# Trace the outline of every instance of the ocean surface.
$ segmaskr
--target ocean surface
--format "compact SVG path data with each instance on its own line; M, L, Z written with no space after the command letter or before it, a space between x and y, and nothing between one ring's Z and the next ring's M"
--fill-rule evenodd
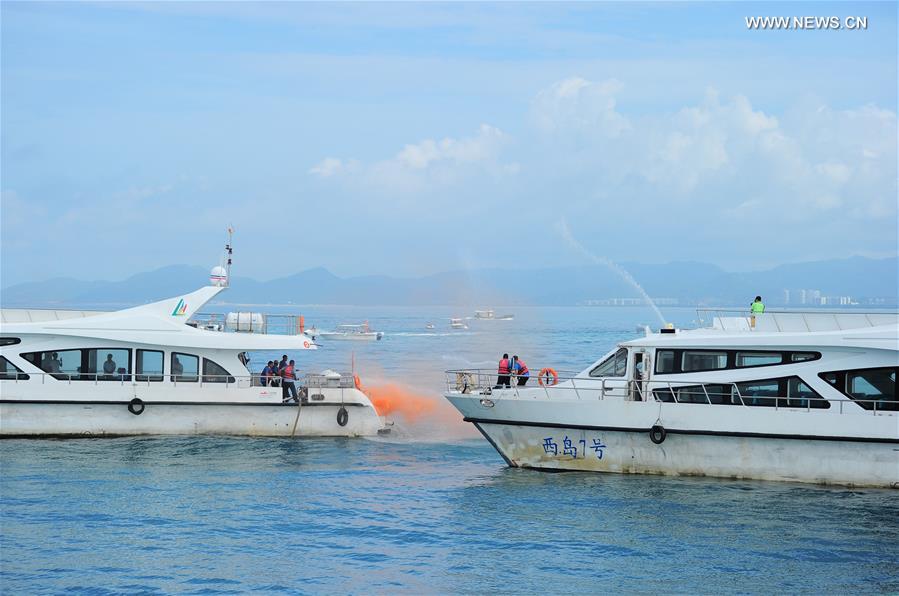
M321 350L292 355L305 372L355 369L367 387L391 387L400 393L392 436L369 439L322 439L312 440L188 437L0 441L0 590L5 594L62 593L230 593L246 591L312 593L595 593L603 591L704 593L737 592L842 593L899 591L899 503L896 491L831 488L793 484L710 479L539 472L506 468L500 456L441 399L444 369L459 367L493 368L501 352L517 353L534 371L546 366L573 371L585 368L621 341L638 336L637 324L660 325L648 308L498 308L496 314L515 313L515 321L468 321L469 330L450 331L447 319L469 313L436 308L270 307L266 311L301 313L320 329L366 320L387 335L379 343L323 342ZM666 318L680 326L696 324L693 310L662 308ZM281 354L253 353L253 370Z

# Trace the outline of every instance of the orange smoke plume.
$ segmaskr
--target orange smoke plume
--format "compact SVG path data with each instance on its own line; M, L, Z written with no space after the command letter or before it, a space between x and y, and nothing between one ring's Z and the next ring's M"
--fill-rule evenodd
M365 386L364 391L369 397L379 415L384 416L399 414L409 421L414 422L424 416L430 415L435 411L438 401L434 398L415 393L397 384L390 383L376 386Z

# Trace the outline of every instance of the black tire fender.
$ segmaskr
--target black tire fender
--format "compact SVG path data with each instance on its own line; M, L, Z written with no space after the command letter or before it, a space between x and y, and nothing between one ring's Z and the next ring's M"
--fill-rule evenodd
M349 416L348 412L345 407L341 406L337 414L337 421L338 425L342 427L347 425Z
M653 425L650 430L649 433L650 440L655 444L659 444L663 443L666 439L667 433L664 427L660 425Z
M145 406L144 402L138 398L133 398L129 403L127 407L128 411L135 415L139 415L143 413Z

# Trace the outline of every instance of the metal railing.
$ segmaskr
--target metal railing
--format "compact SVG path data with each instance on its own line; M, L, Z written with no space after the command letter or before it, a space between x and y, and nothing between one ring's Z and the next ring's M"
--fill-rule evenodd
M700 308L696 311L699 324L726 331L791 332L834 331L864 328L899 323L899 313L884 311L835 311L817 310L813 311L785 310L767 310L763 313L750 313L745 310L734 309Z
M35 383L44 384L60 382L70 385L75 384L90 384L100 386L117 385L166 386L205 387L220 388L281 387L283 380L280 376L264 379L261 373L246 375L212 375L189 372L176 375L166 374L156 371L137 373L108 374L102 373L67 373L61 372L47 373L13 372L0 372L0 383ZM309 373L294 380L296 388L335 388L346 389L356 387L353 374L339 372L340 376Z
M203 329L217 331L264 334L281 335L301 335L305 329L303 315L257 313L262 315L262 322L261 329L255 330L251 321L249 325L251 329L241 330L233 329L228 323L227 314L215 313L195 313L187 324ZM240 314L258 314L241 312Z
M846 407L846 412L859 414L866 410L876 414L899 411L899 402L879 399L822 398L816 395L800 394L787 396L741 392L739 385L744 385L748 382L730 383L700 383L688 381L637 381L614 377L587 377L571 375L559 375L556 383L550 384L555 378L541 385L532 377L524 387L516 383L519 378L511 374L509 386L499 383L499 376L496 372L480 369L446 370L446 384L448 392L471 393L488 396L492 399L502 399L510 395L520 399L519 391L523 389L533 389L535 384L549 400L552 393L569 399L588 400L622 399L628 401L650 401L713 406L726 405L812 411L836 409L840 414L844 413L844 404L858 404L860 408ZM727 387L727 391L721 392L720 387Z

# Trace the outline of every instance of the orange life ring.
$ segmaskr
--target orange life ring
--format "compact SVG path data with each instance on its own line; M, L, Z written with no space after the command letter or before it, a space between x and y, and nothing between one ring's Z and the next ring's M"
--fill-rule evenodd
M540 386L546 385L550 386L558 384L559 377L557 373L554 369L550 368L543 368L539 373L538 378L538 382Z
M361 391L362 391L362 388L361 381L358 375L354 375L354 380L355 388Z

